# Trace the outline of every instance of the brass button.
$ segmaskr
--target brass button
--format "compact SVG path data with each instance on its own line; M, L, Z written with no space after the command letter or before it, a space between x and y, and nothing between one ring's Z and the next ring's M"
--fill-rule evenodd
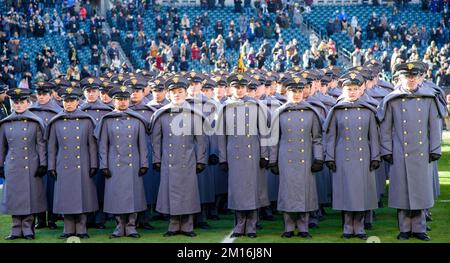
M96 121L99 121L99 118L96 118Z
M363 119L359 116L358 119L359 120Z
M28 169L28 166L23 167L26 169Z
M27 131L27 128L23 128L23 131Z
M349 108L344 108L345 111L349 110L347 109Z
M28 121L26 120L22 121L25 123Z
M300 150L303 154L305 150L303 149Z
M403 123L407 123L407 120L403 120Z
M402 102L405 102L405 99L403 97Z
M422 131L420 130L417 132L420 134L422 134Z
M359 148L359 151L362 151L363 149L364 148Z
M422 99L418 98L417 97L417 101L420 101Z
M252 155L249 155L248 158L251 159L252 157Z
M133 146L130 144L127 146L130 148Z
M292 130L290 129L286 130L289 132L292 132Z
M406 109L402 109L403 112L406 112Z
M97 109L96 112L99 112L101 110Z
M79 121L79 118L76 118L76 121Z
M351 139L348 137L346 137L345 140L348 141Z
M421 141L419 141L419 144L422 145L424 143Z
M301 139L300 142L304 142L304 139Z
M119 129L119 126L116 126L116 129Z
M132 163L129 163L130 168L132 165Z
M67 137L63 137L63 140L67 140Z
M66 117L64 120L63 118L63 121L67 121Z
M48 122L48 118L45 118L45 121Z
M66 146L63 147L65 151L66 150L69 148Z
M173 113L168 114L172 117L173 115Z
M346 116L343 118L346 120L348 120L348 117Z
M239 158L239 156L236 156L235 159L238 160Z
M9 158L12 160L14 160L14 157Z
M68 127L63 127L63 130L66 130L67 128Z
M424 154L422 153L420 153L420 156L424 156Z
M362 139L362 137L359 137L358 140L361 141Z
M287 121L291 121L291 118L288 118Z
M404 131L404 135L407 135L407 131Z
M76 167L79 169L82 167L79 165Z
M131 129L131 125L128 125L127 128L130 129Z
M421 123L421 120L419 118L418 123Z
M362 130L362 129L361 125L359 128L358 126L358 130Z
M346 161L349 161L351 159L347 158L346 157Z
M121 145L116 145L116 148L119 148L120 146Z
M291 149L286 150L289 152L290 152L294 151Z
M68 156L66 155L65 154L64 159L68 159Z
M130 120L130 117L127 117L126 120Z
M81 128L78 126L77 125L76 130L79 130Z
M301 160L301 163L304 163L305 161L306 160Z
M288 163L292 163L292 160L288 160Z
M409 154L405 153L405 157L408 157L408 155Z
M118 135L115 137L118 139L121 137Z
M418 110L419 113L421 110L421 108L416 109Z
M169 144L169 147L172 147L172 144Z
M345 127L345 130L349 130L349 127Z
M76 146L76 149L80 149L80 146Z
M172 136L172 133L169 133L169 136Z
M28 146L27 148L26 146L22 149L27 150L28 150Z
M358 159L361 161L363 161L363 158Z
M404 145L407 146L409 144L406 142L404 142Z
M304 118L301 118L300 121L303 122L304 120Z
M172 154L169 154L169 157L172 157Z
M80 156L78 155L75 157L78 159L80 159Z
M120 164L118 162L117 166L120 167Z
M248 144L247 147L250 148L251 148L251 144Z
M26 141L27 139L27 137L24 137L23 140Z
M300 132L304 132L304 129L301 129Z
M290 139L288 139L288 142L292 142L292 140Z
M360 111L361 109L362 108L357 108L357 111Z
M130 134L129 133L128 138L132 138L132 135Z
M78 136L76 136L76 140L79 140L81 138Z

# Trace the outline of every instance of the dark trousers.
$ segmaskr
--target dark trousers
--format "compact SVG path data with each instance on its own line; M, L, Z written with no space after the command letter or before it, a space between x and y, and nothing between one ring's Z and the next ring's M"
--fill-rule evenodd
M364 225L364 219L365 211L360 212L348 211L344 211L343 214L343 218L344 222L343 227L343 233L346 234L365 234Z
M64 214L64 234L87 234L87 229L86 225L87 221L87 214Z
M187 232L192 232L193 230L194 215L190 214L186 215L170 215L169 225L168 227L168 231L173 232L180 232L178 231Z
M10 235L13 236L21 236L34 235L34 216L32 215L12 215L12 225Z
M397 210L398 220L398 224L400 232L426 233L426 219L424 210L407 210L399 209Z
M285 212L284 214L283 212L284 228L284 232L293 232L297 226L298 231L301 232L307 232L309 231L308 227L309 221L309 212Z
M256 208L255 210L248 210L242 211L236 210L235 213L235 224L234 228L233 233L242 234L249 234L256 233L256 225L258 220L258 216Z
M120 236L126 236L137 233L136 226L137 217L137 213L132 213L128 214L119 214L115 215L115 217L117 224L115 229L113 233L113 235Z

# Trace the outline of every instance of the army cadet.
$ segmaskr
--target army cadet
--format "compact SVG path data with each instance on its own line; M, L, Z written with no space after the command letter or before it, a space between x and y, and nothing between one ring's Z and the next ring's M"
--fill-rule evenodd
M303 90L303 96L304 100L310 104L318 112L322 123L326 116L329 109L325 105L316 94L321 86L321 82L322 72L314 70L310 70L301 72L300 77L306 80L306 83ZM319 204L322 209L319 209L310 213L309 220L309 228L314 228L319 226L319 220L324 216L324 211L323 206L329 204L331 200L332 191L331 176L328 170L324 169L321 171L315 172L318 195L319 200Z
M112 108L103 103L99 98L100 94L99 90L102 85L99 79L89 77L80 81L80 86L86 99L84 104L80 106L80 110L88 114L95 120L95 124L99 123L102 117L108 113L112 111ZM95 224L95 227L99 229L105 229L105 215L103 212L103 204L104 196L105 178L98 172L93 178L94 179L97 191L97 197L99 208L96 212L93 219L92 216L88 217L88 226L90 227L91 224Z
M330 69L332 73L332 80L330 83L329 88L327 94L333 97L335 100L342 95L342 88L338 83L337 79L341 76L341 69L337 67L333 66L334 67L330 67Z
M10 114L9 111L9 107L8 103L6 99L7 98L6 93L7 89L8 91L8 86L0 83L0 120L4 119L5 118Z
M100 94L100 98L103 103L104 104L108 106L112 109L114 109L114 106L113 101L111 97L109 97L108 93L112 88L116 87L116 85L110 82L105 80L106 81L103 81L101 86L99 88Z
M265 178L260 171L268 165L268 151L267 146L261 144L262 140L261 135L268 135L268 132L263 129L267 126L267 110L264 104L260 103L247 95L247 86L249 83L249 78L242 74L233 73L227 79L232 88L232 97L227 100L219 113L217 122L216 123L219 136L219 159L221 168L228 172L228 208L235 211L235 225L233 231L232 237L239 237L245 235L252 238L256 238L257 209L261 207L261 189L260 185L262 181L266 182Z
M187 96L188 80L182 76L175 75L167 80L165 84L170 96L171 103L161 108L152 116L151 131L153 155L153 164L154 168L161 171L161 176L156 208L158 212L170 215L168 230L163 236L170 236L181 234L191 237L197 236L193 229L194 214L201 212L198 176L205 169L208 159L207 150L208 140L202 128L204 114L195 110L193 106L186 101Z
M303 100L303 89L306 84L305 80L299 77L294 77L285 82L287 92L288 102L279 108L275 110L274 117L271 128L272 130L272 135L280 138L279 142L270 151L270 162L269 166L273 173L280 175L280 180L278 202L278 210L283 211L284 221L284 232L281 237L291 238L294 234L296 226L299 231L298 235L304 238L311 238L308 228L309 222L309 213L318 209L318 201L315 177L311 172L317 172L321 170L323 166L323 153L321 119L318 112L308 103Z
M161 77L159 77L152 81L151 81L149 85L151 90L152 96L152 100L149 101L148 105L156 109L158 109L168 104L169 104L169 102L166 98L166 92L164 84L165 84L165 79Z
M59 96L57 92L59 88L64 87L71 87L72 85L72 83L62 76L61 76L58 78L54 79L49 82L52 83L57 87L53 89L52 90L52 96L56 103L62 108L63 108L63 104L62 100Z
M47 171L46 147L44 137L45 128L41 119L28 110L30 103L29 97L32 92L28 89L21 89L17 88L8 90L7 94L13 103L13 113L6 118L0 121L0 177L5 179L2 199L1 202L1 212L12 215L12 224L10 235L5 238L7 240L14 240L22 237L29 240L35 238L34 225L34 214L46 211L46 197L43 179Z
M48 140L48 163L49 175L56 179L53 207L54 213L63 214L64 220L64 227L63 234L59 237L63 239L73 236L77 236L81 238L89 238L86 227L87 219L87 213L95 212L98 208L97 194L95 183L92 177L96 175L98 166L97 153L97 144L94 137L95 120L88 114L78 109L79 102L83 91L70 87L58 89L58 94L63 100L64 111L62 111L50 120L47 129L46 136Z
M215 116L216 111L218 107L213 100L204 94L206 90L211 96L213 86L217 84L203 74L195 72L188 72L187 78L190 84L187 90L188 94L186 101L197 111L202 112L203 115L211 121ZM201 173L198 173L198 184L200 196L201 209L201 213L196 216L194 226L204 229L208 229L209 227L207 220L208 211L214 206L215 196L214 176L212 175L213 171L209 166L209 164L214 165L218 165L218 159L209 158L210 152L210 136L207 136L207 143L206 147L207 151L208 161L207 165Z
M421 240L427 241L431 239L426 232L426 220L424 210L432 207L434 203L433 194L433 162L439 159L441 155L441 119L444 113L440 112L439 102L434 89L418 85L419 75L423 70L420 64L410 63L400 63L395 68L395 73L399 75L400 86L383 99L378 110L378 118L380 122L381 136L381 150L382 158L390 164L389 175L390 180L389 195L389 207L396 208L398 212L398 224L400 232L397 238L401 240L408 239L411 235Z
M147 134L148 122L140 115L129 108L130 100L130 91L126 86L114 87L109 92L109 96L114 99L115 110L105 115L97 126L95 132L99 147L100 167L102 175L106 177L105 183L104 212L115 215L117 225L110 238L116 238L124 236L135 238L141 237L136 230L137 213L147 209L143 179L148 169L148 161Z
M348 239L354 236L364 240L368 238L364 228L364 219L365 211L377 208L377 197L374 171L380 166L380 153L379 136L376 118L376 109L366 101L360 99L362 92L360 87L364 82L362 75L351 72L342 77L343 94L344 99L337 103L330 111L324 124L324 128L326 132L326 164L332 172L333 192L332 205L333 209L343 211L343 238Z
M149 122L156 109L148 105L147 106L148 101L144 96L144 88L146 84L140 80L136 78L132 78L124 82L124 86L125 84L131 92L130 99L131 103L129 108L142 116L146 120ZM158 190L157 186L153 184L152 176L154 176L153 169L149 168L143 177L146 196L147 205L148 209L144 212L138 213L138 228L142 228L148 230L154 229L155 228L149 224L152 208L151 206L156 204L156 199L158 194ZM148 157L148 162L152 163L151 147L151 143L150 136L147 137Z
M227 194L228 188L228 176L227 172L223 170L216 164L214 171L215 199L215 210L219 213L221 212L225 213L226 207ZM216 103L222 105L228 98L226 94L227 84L226 77L222 75L216 75L213 79L217 84L214 88L214 99ZM218 138L217 134L211 135L210 144L210 160L216 159L218 160L219 153L218 142ZM219 219L218 215L211 215L209 219L215 220ZM212 125L215 126L215 120Z
M36 93L37 101L28 109L33 113L39 117L43 122L45 127L53 117L63 110L56 102L52 97L51 92L57 88L53 83L40 81L36 83ZM35 228L40 229L48 226L49 229L56 229L57 227L56 222L58 217L53 212L54 188L55 181L53 177L47 175L43 178L45 184L47 199L47 214L45 213L38 214L36 218L36 224Z

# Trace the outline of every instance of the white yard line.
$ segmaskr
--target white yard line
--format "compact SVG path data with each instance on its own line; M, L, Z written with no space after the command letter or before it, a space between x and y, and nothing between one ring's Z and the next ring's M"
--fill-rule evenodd
M0 185L0 190L3 189L3 184Z
M233 231L232 231L220 242L223 243L233 243L236 238L231 238L231 236L233 233Z

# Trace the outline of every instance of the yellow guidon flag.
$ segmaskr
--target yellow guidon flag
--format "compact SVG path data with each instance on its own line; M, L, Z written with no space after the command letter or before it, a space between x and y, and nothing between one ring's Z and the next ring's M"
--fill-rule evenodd
M244 62L244 53L242 50L239 55L237 67L237 72L238 72L242 73L246 71L246 68Z

